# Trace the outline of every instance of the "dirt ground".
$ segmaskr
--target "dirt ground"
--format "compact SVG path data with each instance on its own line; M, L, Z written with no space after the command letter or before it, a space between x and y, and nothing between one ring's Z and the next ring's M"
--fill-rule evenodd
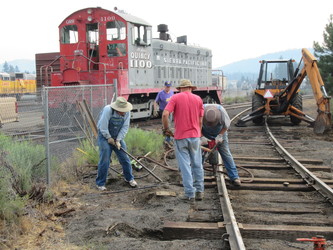
M181 180L178 171L170 170L150 163L144 162L163 182L159 182L156 178L144 171L133 172L138 183L138 188L133 189L125 182L120 174L121 170L120 166L112 165L109 171L109 178L106 192L99 191L95 188L96 166L86 167L85 174L81 180L74 183L59 183L54 189L57 195L57 200L52 204L37 205L33 204L26 209L26 213L19 225L21 228L17 235L11 235L14 240L4 239L0 242L0 248L7 249L149 249L222 249L221 240L177 240L169 241L163 239L162 227L165 221L187 221L191 205L179 199L183 194L183 187L179 184ZM327 165L333 166L332 154L333 148L333 133L322 135L315 135L312 130L302 123L299 133L294 137L307 142L309 157L317 158L319 154ZM304 100L304 110L313 113L312 101ZM174 159L168 159L168 164L173 168L178 168ZM276 247L282 249L284 245L277 242ZM315 118L316 108L314 108L314 114L310 114ZM296 249L292 245L289 249ZM163 160L159 159L163 165Z

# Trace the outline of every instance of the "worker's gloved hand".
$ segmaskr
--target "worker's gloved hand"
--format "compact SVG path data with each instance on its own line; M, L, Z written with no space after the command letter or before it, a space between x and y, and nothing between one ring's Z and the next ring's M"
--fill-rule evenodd
M215 138L216 143L219 144L217 143L222 143L223 141L223 136L224 135L220 134Z
M203 135L200 139L201 146L202 145L208 145L209 140L205 137Z
M115 145L115 140L112 138L110 138L107 140L109 144L114 145Z
M116 148L119 150L120 150L121 146L120 142L116 140L115 143Z
M153 112L153 116L156 117L160 116L159 115L158 110L154 110Z
M168 128L164 129L162 129L164 137L165 136L175 137L174 136L174 135L172 131Z

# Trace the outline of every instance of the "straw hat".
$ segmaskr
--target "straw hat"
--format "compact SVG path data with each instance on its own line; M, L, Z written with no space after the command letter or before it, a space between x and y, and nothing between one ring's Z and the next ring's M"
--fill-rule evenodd
M175 87L179 90L180 88L184 88L188 87L192 88L192 90L198 89L197 88L197 87L193 85L192 84L190 80L186 79L182 79L181 81L180 79L180 83L179 86Z
M203 120L204 125L210 127L216 126L221 120L221 113L219 109L218 111L218 108L214 106L209 106L205 108Z
M116 101L112 103L111 102L111 107L115 110L121 112L127 112L131 110L133 109L131 108L133 108L131 103L127 102L125 98L123 97L117 97Z

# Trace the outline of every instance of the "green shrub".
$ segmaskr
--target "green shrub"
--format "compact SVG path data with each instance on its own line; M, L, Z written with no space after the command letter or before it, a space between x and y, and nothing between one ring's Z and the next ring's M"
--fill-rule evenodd
M138 156L144 155L149 152L151 152L150 156L155 157L160 157L163 152L163 142L164 138L162 135L152 131L147 131L137 128L130 128L125 138L125 141L127 146L127 150L131 155ZM79 157L76 161L78 165L82 165L86 163L93 165L98 165L99 155L98 147L93 145L87 140L83 140L77 150L80 153L75 153L73 157ZM117 157L113 152L112 157L112 161L117 163Z
M98 147L94 145L93 146L89 140L82 140L80 143L80 148L79 146L78 151L82 153L84 156L85 161L89 164L93 165L97 165L99 160L99 156Z
M137 156L141 155L145 155L146 153L151 152L150 156L155 157L159 157L162 155L163 151L163 143L164 139L163 135L157 133L153 131L148 131L137 128L130 128L125 138L125 141L129 152L133 155Z
M0 134L0 213L0 218L10 221L19 216L24 206L26 197L23 195L28 195L33 186L43 178L45 179L45 164L42 164L45 157L45 151L43 146L34 144L30 142L15 142L9 137Z
M239 103L246 102L250 101L251 97L252 96L238 96L234 97L227 97L223 98L223 104L230 104Z

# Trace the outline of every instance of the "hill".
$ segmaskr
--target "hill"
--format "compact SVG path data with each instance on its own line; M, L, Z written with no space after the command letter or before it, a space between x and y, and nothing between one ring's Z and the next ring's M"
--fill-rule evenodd
M18 66L17 67L19 68L20 72L26 72L26 71L30 73L36 73L35 70L36 72L35 64L35 60L21 59L16 59L18 60L7 61L8 64L13 66L14 67ZM0 65L0 72L2 72L4 63L3 63L1 64Z
M224 75L230 80L239 80L243 77L248 79L253 80L257 79L259 70L259 61L262 60L286 59L295 59L298 63L301 58L301 49L294 49L278 52L267 54L254 58L244 60L229 64L219 67L218 69L223 71ZM313 49L309 48L310 52L313 53Z
M243 77L255 80L257 76L259 68L259 60L280 59L280 58L285 59L289 59L291 58L299 61L301 57L301 49L292 49L294 50L289 50L267 54L254 58L244 60L222 66L216 69L222 70L225 76L230 80L239 80ZM21 72L27 71L31 73L35 73L36 69L35 68L35 60L27 60L19 60L7 61L7 63L13 66L18 66ZM3 64L0 64L0 72L3 68ZM310 52L313 53L313 49L309 48Z

